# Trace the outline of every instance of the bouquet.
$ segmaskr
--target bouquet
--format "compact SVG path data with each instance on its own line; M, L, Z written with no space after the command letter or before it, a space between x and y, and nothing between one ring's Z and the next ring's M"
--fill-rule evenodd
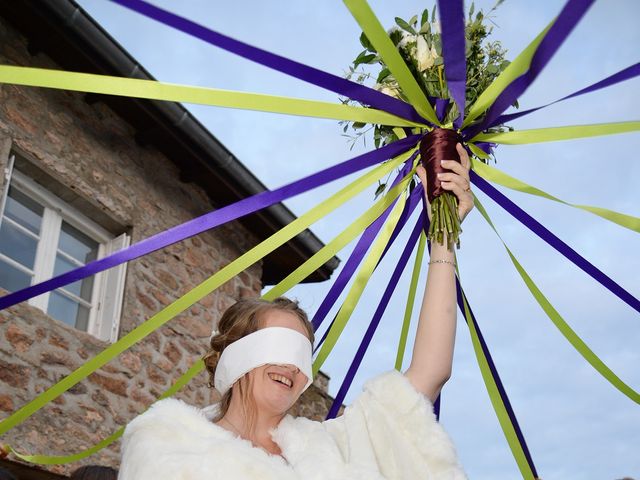
M459 116L459 111L449 92L444 70L440 29L435 5L429 16L429 10L425 8L419 20L417 15L406 21L399 17L394 18L396 25L388 31L389 37L398 50L418 84L434 107L439 119L445 128L436 128L428 132L417 128L411 133L425 133L420 145L421 160L426 169L429 180L427 190L431 207L432 219L429 232L429 239L443 244L445 238L450 249L454 243L458 246L461 229L457 211L457 197L441 188L436 176L440 170L439 159L451 159L460 161L454 145L462 140L457 131L451 127ZM465 22L467 81L465 96L467 105L472 105L480 95L510 63L505 57L506 51L498 41L490 41L489 37L492 32L491 14L503 1L499 0L487 15L481 10L476 13L472 2ZM374 83L374 88L388 95L407 101L402 89L363 32L359 38L364 50L355 58L346 77L362 84ZM360 138L366 141L365 134L373 130L373 138L376 148L399 140L391 127L384 125L369 125L358 122L342 122L344 135L354 144ZM386 183L380 183L376 192L376 197L385 191ZM498 125L489 131L503 131L511 128ZM353 136L348 133L349 129L354 131ZM354 102L346 99L344 103ZM483 120L481 115L476 121ZM415 187L414 181L409 188Z

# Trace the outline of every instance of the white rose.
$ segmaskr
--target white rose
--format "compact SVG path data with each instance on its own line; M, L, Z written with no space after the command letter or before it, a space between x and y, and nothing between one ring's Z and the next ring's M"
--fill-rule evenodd
M392 26L388 31L387 29L387 33L390 37L392 34L392 33L400 29L396 26Z
M406 48L408 46L413 42L416 40L415 36L403 30L400 30L402 37L397 46L399 50L400 49Z
M429 49L428 43L422 35L418 35L417 42L417 48L416 57L418 65L418 68L421 72L426 70L431 67L434 63L434 59Z
M374 89L384 94L391 96L395 98L400 98L399 92L397 86L398 85L382 84L375 84Z
M395 98L400 98L398 90L396 88L388 87L384 87L381 89L381 93L388 95Z

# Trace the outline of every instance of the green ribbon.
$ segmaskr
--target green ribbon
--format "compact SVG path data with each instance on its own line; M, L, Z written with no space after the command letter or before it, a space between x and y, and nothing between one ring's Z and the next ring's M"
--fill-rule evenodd
M636 403L640 403L640 394L634 390L619 378L586 344L567 323L552 305L533 281L526 271L518 261L500 235L494 225L480 201L476 197L475 205L487 222L495 232L505 248L513 264L534 298L556 327L561 333L587 362L618 390Z
M417 127L424 126L376 109L286 97L209 88L166 83L158 81L35 68L1 65L0 70L0 83L67 90L80 92L188 103L302 116L397 126L408 126Z
M423 259L426 242L426 234L422 232L419 240L418 247L415 259L409 288L408 295L400 337L398 344L395 366L396 370L400 371L402 367L411 320L413 310L414 306L418 282Z
M464 290L462 294L463 299L464 311L468 326L476 359L493 408L513 456L521 473L522 477L526 480L536 480L534 475L527 461L526 456L519 441L515 430L501 397L496 383L481 345L469 308Z
M425 94L420 87L383 27L368 4L365 0L343 0L346 6L366 36L397 81L403 93L421 116L436 125L441 125Z
M393 208L384 226L358 272L342 305L313 364L313 372L317 374L338 340L357 304L368 282L386 247L403 210L407 198L402 194L414 173L414 169L408 174L401 181L386 194L384 198L375 205L377 214L376 218L401 194L401 199Z
M531 60L537 49L540 43L545 36L555 20L555 18L505 69L500 74L481 94L470 108L468 113L463 123L462 128L466 127L471 124L474 120L488 109L509 84L528 70L530 66Z
M480 142L488 142L501 144L516 145L566 140L615 134L626 133L640 130L640 121L628 121L623 122L581 125L577 125L536 129L497 133L485 133L475 136L471 141Z
M640 233L640 218L597 207L570 203L558 198L509 175L495 168L478 161L472 159L473 170L485 179L514 190L548 199L575 208L587 211L626 228Z

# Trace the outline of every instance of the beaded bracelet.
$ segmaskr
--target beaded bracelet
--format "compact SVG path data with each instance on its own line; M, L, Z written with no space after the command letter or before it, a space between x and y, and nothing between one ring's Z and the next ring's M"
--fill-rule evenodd
M448 260L444 260L438 259L440 260L432 260L428 262L429 265L434 264L449 264L455 267L457 265L453 262Z

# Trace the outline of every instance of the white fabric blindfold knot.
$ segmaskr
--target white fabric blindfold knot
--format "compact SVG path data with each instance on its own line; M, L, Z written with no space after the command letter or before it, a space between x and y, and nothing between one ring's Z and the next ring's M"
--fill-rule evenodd
M282 327L266 327L258 330L230 344L223 350L216 368L214 379L214 387L223 395L231 388L234 383L247 373L254 369L268 364L283 365L295 365L308 379L303 391L307 389L312 382L312 345L307 337L293 329Z

